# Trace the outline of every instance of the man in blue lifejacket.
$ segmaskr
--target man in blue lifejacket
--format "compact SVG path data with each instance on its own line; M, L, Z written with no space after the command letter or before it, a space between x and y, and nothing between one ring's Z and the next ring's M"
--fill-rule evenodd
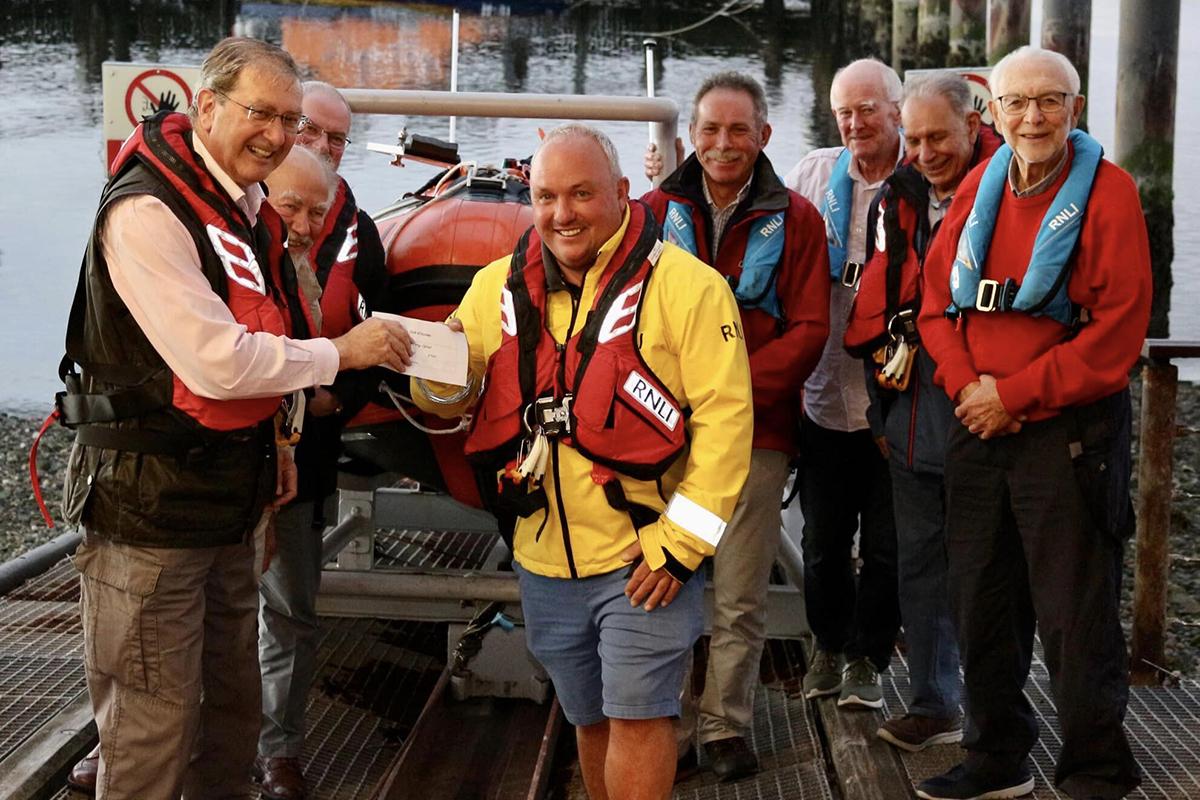
M316 669L319 628L316 605L322 567L321 546L327 501L335 491L343 425L361 408L378 379L363 371L341 372L332 385L310 387L302 438L296 449L299 494L277 514L277 553L261 582L259 652L263 692L262 727L253 771L266 800L302 800L307 794L300 759L304 749L306 703ZM358 207L346 181L335 173L349 143L352 110L337 89L326 83L311 81L304 83L302 109L305 119L292 157L309 164L308 168L275 175L269 183L272 203L289 224L289 244L301 289L313 310L321 336L341 336L365 318L369 309L380 310L386 285L385 255L374 221ZM309 184L318 178L304 154L320 160L332 181L330 195L321 204Z
M838 694L838 706L878 708L883 705L879 675L888 665L899 625L896 574L896 545L890 477L883 446L873 437L867 418L868 400L861 363L845 352L842 343L851 304L868 251L868 212L873 198L904 153L899 133L901 85L895 71L878 61L864 58L839 70L831 85L830 100L843 146L813 150L785 177L785 184L815 204L824 216L832 284L830 294L830 335L821 360L805 384L800 439L799 496L804 518L802 541L805 563L804 587L807 615L816 643L803 684L806 698ZM856 575L851 554L856 530L861 567Z
M191 116L164 112L144 121L124 145L101 201L68 325L66 358L59 370L68 388L57 400L64 423L78 429L65 480L64 517L85 531L74 562L81 575L85 671L101 740L90 770L98 798L153 800L247 796L261 709L258 667L253 531L267 506L285 503L295 493L295 471L287 447L277 447L276 420L282 395L331 381L339 370L387 363L401 369L410 359L410 341L400 325L375 321L337 339L310 338L311 320L299 298L285 251L283 222L265 203L261 183L291 150L302 117L298 69L288 53L260 41L233 37L218 44L205 60Z
M991 72L991 112L1006 144L964 179L926 260L920 323L923 340L937 364L936 380L957 405L945 455L946 521L950 592L956 605L968 717L964 763L919 785L917 795L928 800L1019 797L1035 788L1027 758L1038 737L1038 718L1023 690L1034 654L1035 626L1039 634L1063 740L1053 781L1070 798L1121 798L1135 789L1141 777L1123 727L1128 695L1127 656L1118 612L1123 543L1134 527L1129 491L1131 465L1129 371L1139 355L1150 315L1151 287L1148 241L1137 188L1131 176L1104 158L1099 143L1075 126L1084 105L1078 72L1062 54L1024 46L1002 59Z
M879 729L878 736L909 752L961 740L959 663L956 632L947 592L943 468L946 435L954 419L952 403L933 383L935 364L921 344L916 318L919 311L921 275L925 256L959 184L972 166L992 155L1000 140L974 108L968 82L954 71L908 82L901 111L907 160L885 181L879 196L874 250L864 270L844 339L848 352L868 361L867 388L872 400L868 413L874 435L884 438L889 456L897 536L899 599L907 649L910 690L906 714L890 717Z
M828 273L823 222L812 204L783 185L763 150L771 135L764 90L755 79L731 71L708 76L696 93L688 132L694 152L655 190L642 197L663 227L664 236L714 267L734 288L750 358L755 420L750 475L714 560L714 613L703 694L699 697L698 735L711 768L723 780L734 780L757 771L757 758L747 743L765 635L768 580L778 548L782 524L780 502L796 447L800 389L820 357L828 331ZM685 705L692 704L690 686L685 688Z

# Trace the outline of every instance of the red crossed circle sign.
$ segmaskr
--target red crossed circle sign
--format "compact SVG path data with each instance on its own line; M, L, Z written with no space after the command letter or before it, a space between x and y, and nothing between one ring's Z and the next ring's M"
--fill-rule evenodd
M141 73L130 82L125 97L125 110L130 123L136 127L144 116L148 116L158 111L163 98L173 93L176 97L176 111L185 111L192 101L192 92L187 82L173 72L163 69L150 69Z

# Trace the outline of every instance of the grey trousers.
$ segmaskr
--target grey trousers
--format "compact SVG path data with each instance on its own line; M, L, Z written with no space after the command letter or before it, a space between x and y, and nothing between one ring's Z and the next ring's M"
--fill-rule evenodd
M748 478L714 556L714 607L705 688L699 700L697 729L701 743L748 734L752 723L754 689L758 682L761 655L766 635L766 605L769 575L778 551L782 526L781 515L782 492L789 473L787 454L757 447L752 453ZM689 683L685 688L682 727L690 735L695 712Z
M267 757L298 757L302 755L305 731L304 723L307 698L315 673L319 623L315 608L321 573L321 530L312 527L313 502L295 502L278 513L276 520L276 552L269 568L260 581L259 638L258 642L262 691L262 720L258 743L258 754Z

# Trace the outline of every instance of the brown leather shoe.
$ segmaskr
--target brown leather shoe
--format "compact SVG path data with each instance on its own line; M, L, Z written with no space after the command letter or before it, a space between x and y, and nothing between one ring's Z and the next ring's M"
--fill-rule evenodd
M262 797L268 800L303 800L307 797L304 778L299 759L294 757L270 757L256 756L253 771L255 779L260 783Z
M67 777L66 781L67 785L71 790L91 796L95 796L96 790L97 776L99 765L99 744L90 753L74 765Z

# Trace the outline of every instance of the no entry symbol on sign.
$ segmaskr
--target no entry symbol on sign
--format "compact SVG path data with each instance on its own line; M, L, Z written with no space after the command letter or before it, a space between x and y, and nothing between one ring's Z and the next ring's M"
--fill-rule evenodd
M163 69L150 69L141 73L131 81L126 92L124 105L129 122L135 126L140 123L141 119L165 108L182 112L186 111L192 100L191 90L186 81L173 72Z

